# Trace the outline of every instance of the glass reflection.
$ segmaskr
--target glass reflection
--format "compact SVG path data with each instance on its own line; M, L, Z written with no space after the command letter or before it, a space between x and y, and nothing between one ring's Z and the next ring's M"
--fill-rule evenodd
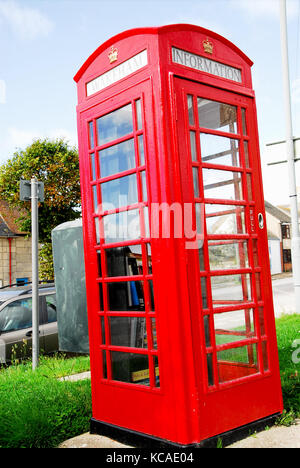
M227 234L245 234L245 206L232 205L210 204L205 204L206 219L207 233L212 235Z
M109 320L110 325L110 329L111 345L116 346L121 346L139 348L145 349L147 346L146 319L139 317L110 317Z
M104 237L106 243L111 243L120 242L132 239L137 239L141 237L140 228L140 219L138 210L129 210L131 211L126 211L109 215L103 216Z
M218 102L200 98L198 98L197 101L198 107L199 123L200 127L227 132L233 133L237 133L237 107L223 103Z
M102 198L103 210L110 209L115 209L124 206L132 205L138 203L137 184L136 173L128 176L112 180L101 184Z
M98 152L99 158L100 170L101 178L116 174L136 167L135 158L134 141L135 140L131 139L126 141L110 147Z
M229 312L214 314L214 321L216 340L216 344L220 345L251 338L255 336L254 329L254 320L253 309L248 309L244 310L241 310Z
M142 253L141 245L135 245L131 246L118 247L109 249L105 249L106 256L106 260L107 274L109 277L120 276L126 276L141 275L143 274Z
M236 269L249 267L247 242L241 241L223 240L217 241L208 241L209 259L210 270Z
M143 283L142 281L128 281L126 282L118 282L108 283L108 305L110 311L141 311L145 310Z
M149 386L149 364L147 355L128 353L117 352L113 351L115 352L111 352L112 374L112 379L114 380L142 385Z
M225 171L213 169L203 169L203 173L204 195L205 198L218 199L239 200L243 198L242 191L242 174L238 172Z
M98 145L101 146L106 143L115 140L133 132L132 108L130 104L119 109L101 117L97 119L97 129Z
M200 134L201 154L202 161L206 163L230 166L241 166L239 151L239 144L238 140L226 137L202 133Z
M252 296L250 280L250 275L246 274L236 274L232 275L212 276L211 279L211 287L212 293L213 307L219 307L227 305L235 305L242 302L247 302L252 300Z

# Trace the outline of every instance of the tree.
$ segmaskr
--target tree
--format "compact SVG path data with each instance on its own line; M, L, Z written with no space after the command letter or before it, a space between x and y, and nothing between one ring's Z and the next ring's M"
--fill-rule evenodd
M49 256L49 247L51 247L51 232L53 228L64 222L73 220L81 216L80 205L80 189L78 151L62 139L53 140L43 139L37 139L24 150L19 150L4 164L0 168L0 197L12 205L23 209L24 213L18 221L21 231L30 232L31 228L31 219L30 202L19 201L19 182L21 178L29 181L34 175L39 181L44 182L45 194L44 203L39 203L39 241L45 245L43 258Z

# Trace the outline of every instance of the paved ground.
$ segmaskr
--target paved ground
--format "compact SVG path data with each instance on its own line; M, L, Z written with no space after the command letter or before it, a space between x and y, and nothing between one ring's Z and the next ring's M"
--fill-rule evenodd
M300 420L297 420L295 425L289 427L279 426L274 426L267 430L255 434L231 445L225 448L300 448ZM66 441L59 446L59 448L99 448L114 449L135 448L132 446L123 444L115 440L98 435L87 433Z

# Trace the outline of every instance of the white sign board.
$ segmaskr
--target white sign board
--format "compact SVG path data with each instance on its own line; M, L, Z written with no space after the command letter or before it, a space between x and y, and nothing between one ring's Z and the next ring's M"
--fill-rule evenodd
M240 83L242 82L241 70L237 68L197 55L187 51L172 47L172 62L178 64L183 65L196 70L205 72L213 75L227 79Z
M88 82L86 86L87 96L90 96L116 82L128 76L142 68L148 64L147 51L148 50L144 50L136 55L110 70L106 72L89 82Z

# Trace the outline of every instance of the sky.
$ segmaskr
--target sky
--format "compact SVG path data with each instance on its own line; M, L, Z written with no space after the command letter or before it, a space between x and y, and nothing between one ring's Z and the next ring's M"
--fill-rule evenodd
M132 0L127 1L99 0L0 0L0 164L6 161L19 148L23 149L36 138L49 138L64 137L72 145L77 145L76 110L77 99L75 83L73 77L82 64L99 45L117 33L131 28L155 26L176 23L196 24L221 34L240 48L254 63L252 69L253 85L256 95L259 134L263 168L266 164L265 144L285 139L285 124L280 45L279 0ZM300 137L300 0L287 0L290 73L294 137ZM270 185L270 180L266 180L266 186Z

